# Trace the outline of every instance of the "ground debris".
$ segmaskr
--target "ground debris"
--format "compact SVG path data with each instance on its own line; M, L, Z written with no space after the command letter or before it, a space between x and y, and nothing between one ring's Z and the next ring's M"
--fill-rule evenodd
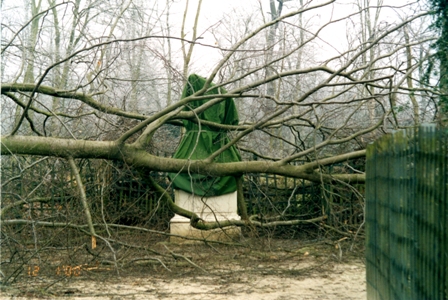
M128 253L130 264L123 264L118 275L111 267L103 268L99 265L95 272L83 269L79 276L60 277L67 272L60 272L59 276L44 271L52 268L42 268L37 276L22 276L15 282L6 287L2 287L2 299L55 299L59 298L82 299L169 299L180 300L211 299L234 299L238 300L265 299L366 299L365 268L362 259L363 253L349 253L349 244L340 244L344 251L341 260L334 257L338 250L332 244L322 243L301 245L296 242L283 240L279 241L272 240L269 245L256 245L245 248L222 245L210 247L204 244L172 245L165 247L167 256L160 258L164 265L151 258L152 264L136 264L135 259L145 257L140 253Z

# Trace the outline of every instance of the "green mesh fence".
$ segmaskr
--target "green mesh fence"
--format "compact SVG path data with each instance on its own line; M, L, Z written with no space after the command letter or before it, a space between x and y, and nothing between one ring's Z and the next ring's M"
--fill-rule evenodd
M366 231L367 291L368 299L448 299L448 133L446 129L441 130L430 124L414 129L404 130L383 137L367 149L366 219Z

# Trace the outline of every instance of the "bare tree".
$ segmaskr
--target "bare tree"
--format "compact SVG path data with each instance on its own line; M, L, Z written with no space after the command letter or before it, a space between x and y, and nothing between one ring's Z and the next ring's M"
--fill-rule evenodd
M427 102L438 93L430 86L412 85L412 79L428 56L413 57L411 53L432 42L435 37L430 35L409 35L406 30L430 14L416 6L408 5L403 7L385 6L381 1L373 8L368 0L358 4L358 9L334 17L331 13L339 4L331 0L323 3L296 1L271 1L271 19L266 22L247 21L240 35L222 32L235 29L229 25L213 30L213 34L227 44L202 44L198 36L201 0L197 8L192 37L186 36L184 24L179 37L168 31L170 19L163 13L170 5L162 8L132 1L123 3L79 2L56 5L54 1L48 1L48 8L32 2L32 16L21 24L9 26L2 42L3 60L7 62L2 77L2 125L1 154L7 156L44 156L68 159L73 168L73 159L99 159L124 162L132 167L164 172L189 172L214 176L240 176L247 173L267 173L298 178L317 183L339 182L349 185L366 181L363 172L328 172L328 166L364 157L366 143L389 130L408 125L395 113L397 102L402 98L410 99L414 108L414 118L419 119L417 98ZM166 126L179 126L183 119L228 131L231 141L205 159L195 161L175 159L147 151L153 144L164 145L169 143L165 132ZM178 96L188 74L193 50L197 47L205 47L219 51L223 56L206 76L207 82L203 89L176 102L170 100ZM208 108L230 97L234 98L240 110L240 125L227 125L205 122L197 117ZM191 218L193 226L203 229L234 225L273 226L277 224L295 224L317 221L300 219L263 223L257 220L222 223L204 223L194 214L176 206L165 191L154 183L160 195L176 213ZM324 32L345 23L352 24L355 32L347 32L348 40L344 49L334 47L321 36ZM237 145L244 159L240 162L218 163L214 160L231 145ZM405 17L380 24L380 14L386 11L391 14L397 9L410 12ZM209 101L192 111L184 110L191 102L205 99ZM211 95L212 83L227 89L227 94ZM181 60L176 62L172 44L180 42ZM27 67L24 72L15 73L13 61ZM72 19L69 28L58 26L63 23L62 17ZM15 120L8 118L7 110L15 112ZM48 118L53 121L51 128L46 126ZM46 43L53 35L55 44ZM32 132L24 130L28 125Z

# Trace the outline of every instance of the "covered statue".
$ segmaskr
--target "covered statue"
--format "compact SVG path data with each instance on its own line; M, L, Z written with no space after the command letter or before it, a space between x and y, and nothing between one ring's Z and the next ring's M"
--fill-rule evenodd
M200 120L196 122L189 120L182 120L186 131L173 157L180 159L200 160L208 157L230 141L225 130L203 124L197 124L202 120L229 125L238 125L239 120L237 110L233 98L226 98L226 99L210 107L198 115ZM205 175L184 173L169 173L168 175L172 182L174 189L178 189L194 195L207 197L218 196L234 192L237 188L235 177L231 176L218 177ZM182 94L182 98L187 97L202 89L207 79L192 73L189 77ZM240 161L242 159L234 145L221 153L214 161L219 163ZM191 111L210 100L206 100L199 100L188 103L184 110ZM227 93L223 87L213 88L215 84L211 84L210 89L205 95L222 94Z

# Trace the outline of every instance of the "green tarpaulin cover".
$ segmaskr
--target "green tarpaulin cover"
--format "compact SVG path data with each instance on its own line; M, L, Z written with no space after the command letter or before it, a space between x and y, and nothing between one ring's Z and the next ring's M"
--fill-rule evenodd
M173 157L180 159L186 159L197 160L204 159L219 149L224 145L229 142L226 132L222 130L201 124L200 133L198 124L188 120L184 120L183 125L187 129ZM179 173L169 173L168 175L172 182L175 189L179 189L200 196L216 196L234 192L236 189L236 178L231 176L217 177L197 174ZM198 115L200 119L217 123L231 125L237 125L239 121L236 107L233 99L228 98L207 109L202 113ZM182 98L188 97L204 87L206 79L192 73L189 77L182 94ZM215 158L214 162L232 162L241 160L240 156L236 148L232 146ZM198 100L188 104L185 110L192 110L204 104L207 100ZM215 94L223 94L227 92L222 88L216 88L206 93L206 95Z

